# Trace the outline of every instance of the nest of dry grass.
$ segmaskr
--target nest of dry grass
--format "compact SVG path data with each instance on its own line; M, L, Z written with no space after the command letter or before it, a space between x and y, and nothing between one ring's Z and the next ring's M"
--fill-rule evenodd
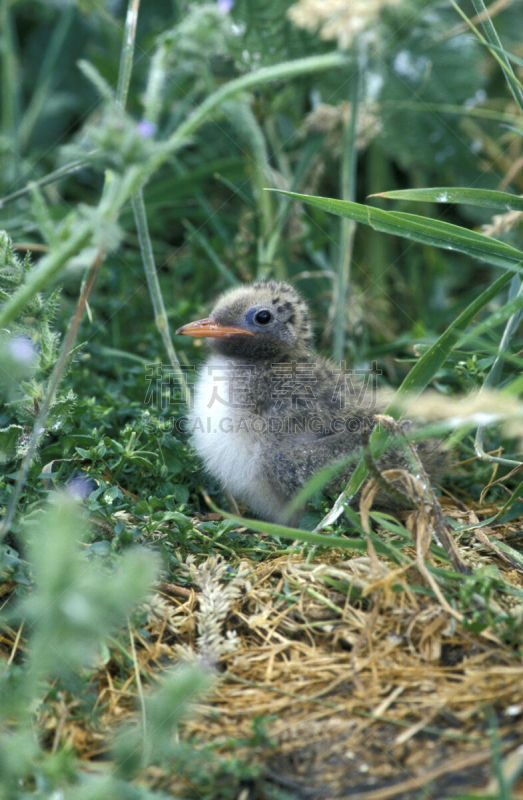
M381 800L424 797L438 798L470 789L493 790L491 712L495 712L501 758L506 770L516 769L523 752L523 669L517 647L489 627L478 634L465 630L458 612L441 604L424 586L412 549L412 564L400 567L381 557L334 551L307 559L296 553L260 563L241 562L233 571L219 556L187 565L195 589L163 583L147 606L147 636L134 632L140 669L153 678L167 667L194 658L217 667L214 688L185 724L181 735L203 746L212 743L214 753L225 758L232 754L258 765L260 778L243 790L242 798L270 797L260 787L268 782L298 798ZM116 684L111 660L96 675L101 721L94 730L72 722L70 705L42 722L52 742L69 741L85 760L103 757L117 725L136 708L134 673ZM460 553L474 567L495 563L506 583L522 588L522 574L491 541L514 533L514 525L461 540ZM189 779L156 769L143 777L174 796L191 794ZM247 747L255 717L267 719L267 741ZM452 509L461 522L474 512ZM514 599L506 596L515 614Z

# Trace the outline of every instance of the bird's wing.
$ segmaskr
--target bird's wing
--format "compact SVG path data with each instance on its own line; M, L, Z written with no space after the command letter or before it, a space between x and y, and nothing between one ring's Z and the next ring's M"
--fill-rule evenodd
M361 454L361 441L352 436L348 436L346 431L322 435L317 432L302 431L295 434L281 434L272 436L265 441L263 461L267 477L272 486L289 499L306 483L308 479L326 465L348 455L348 463L342 472L346 476L351 470L351 461L355 466ZM352 453L353 459L349 458Z
M370 433L375 424L375 417L358 414L353 416L347 415L337 419L341 429L337 432L331 432L324 426L315 431L313 424L311 429L273 435L266 440L263 459L268 480L272 486L289 500L315 473L332 462L346 459L337 477L333 478L332 485L333 489L340 489L349 478L363 452L363 445L367 438L363 433ZM446 466L449 457L439 441L429 440L417 444L416 448L426 470L430 477L434 479L440 475ZM378 466L384 470L394 468L410 469L410 461L401 446L392 446L378 461ZM300 423L303 428L303 418Z

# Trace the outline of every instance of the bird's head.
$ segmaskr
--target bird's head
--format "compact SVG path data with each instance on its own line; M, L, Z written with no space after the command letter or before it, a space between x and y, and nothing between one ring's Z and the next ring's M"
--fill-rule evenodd
M214 351L224 355L256 360L293 359L308 352L311 346L311 329L308 309L304 301L292 286L284 282L272 281L260 281L227 292L220 297L209 317L189 323L178 329L177 334L208 338Z

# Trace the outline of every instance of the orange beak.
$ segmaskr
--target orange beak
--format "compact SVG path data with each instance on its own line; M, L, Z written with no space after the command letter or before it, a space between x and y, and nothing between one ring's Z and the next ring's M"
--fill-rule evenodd
M177 330L175 334L202 338L200 337L220 338L235 335L253 335L252 332L236 327L218 324L212 317L209 317L186 324Z

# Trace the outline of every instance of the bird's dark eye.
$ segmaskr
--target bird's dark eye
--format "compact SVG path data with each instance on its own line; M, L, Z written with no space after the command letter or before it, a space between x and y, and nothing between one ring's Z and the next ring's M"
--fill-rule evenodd
M272 313L266 309L262 309L256 313L254 317L254 321L258 324L265 325L271 321L273 317Z

